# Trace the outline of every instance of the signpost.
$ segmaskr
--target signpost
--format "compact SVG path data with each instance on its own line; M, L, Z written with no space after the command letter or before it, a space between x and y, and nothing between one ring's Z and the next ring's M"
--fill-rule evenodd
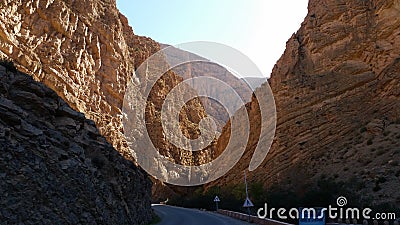
M248 207L246 208L250 207L253 207L254 206L250 199L248 198L247 197L244 203L243 207Z
M215 196L214 201L216 204L216 211L218 211L218 202L220 202L220 200L218 196Z
M246 171L244 171L245 189L246 187L246 199L244 203L243 207L247 208L248 216L248 222L250 222L250 207L253 207L254 205L251 201L248 196L248 188L246 176Z

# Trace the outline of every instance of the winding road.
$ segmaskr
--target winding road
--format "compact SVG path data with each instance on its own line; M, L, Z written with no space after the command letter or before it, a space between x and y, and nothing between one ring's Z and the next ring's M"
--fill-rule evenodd
M154 205L152 206L156 213L161 219L161 221L155 225L249 225L251 224L238 220L222 215L215 213L194 209L190 209L171 206L163 205Z

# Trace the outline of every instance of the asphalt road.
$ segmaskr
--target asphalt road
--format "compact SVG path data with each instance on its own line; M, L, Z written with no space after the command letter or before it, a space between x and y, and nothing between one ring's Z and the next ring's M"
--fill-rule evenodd
M163 205L154 205L152 206L156 213L161 219L161 222L156 225L249 225L251 224L238 220L222 215L216 213L203 211L194 209L190 209Z

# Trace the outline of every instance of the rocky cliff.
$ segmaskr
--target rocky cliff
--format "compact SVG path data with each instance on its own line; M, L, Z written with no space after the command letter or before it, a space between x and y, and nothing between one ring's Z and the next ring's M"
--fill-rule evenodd
M151 192L151 182L144 171L137 168L134 163L123 158L100 134L93 121L86 119L84 115L74 110L53 91L42 84L34 81L31 76L15 71L10 71L11 67L6 68L0 65L0 148L1 152L0 163L0 217L3 224L148 224L152 217L152 211L150 206Z
M398 206L400 202L399 184L400 176L400 46L400 0L381 1L377 0L368 1L354 0L348 1L310 0L307 15L299 30L288 40L286 50L273 69L269 82L274 93L278 116L276 136L270 152L261 167L249 174L251 182L262 182L266 188L278 187L296 191L299 195L314 186L321 177L334 181L342 181L347 183L353 191L359 193L376 204L391 203ZM211 185L223 185L241 182L238 178L247 167L254 150L254 140L250 139L247 150L240 163L227 175ZM250 110L252 124L259 124L259 112ZM256 99L246 107L251 108L255 103ZM252 137L257 136L258 132L253 132Z
M151 87L147 85L155 78L145 73L135 73L136 69L151 55L160 49L159 44L151 39L135 35L126 18L117 10L115 0L95 0L89 1L55 0L15 1L8 0L0 2L0 56L6 56L14 61L18 69L33 76L35 80L43 83L52 89L76 110L84 113L86 117L94 121L102 134L125 158L135 161L134 157L125 140L122 122L122 107L127 85L130 81L136 82L138 88L134 96L136 100L145 98L141 90L152 88L151 94L147 97L146 114L147 127L150 131L153 143L163 155L172 161L182 164L190 165L205 162L210 159L210 153L206 151L193 154L189 151L185 151L174 146L167 140L161 126L160 112L163 100L171 89L182 80L170 70ZM197 122L205 116L205 112L199 100L194 99L186 105L180 116L180 125L183 133L188 137L194 137L199 134ZM160 62L161 66L165 66L165 62Z
M400 154L398 149L400 128L399 86L400 20L400 4L398 0L381 1L375 0L323 1L310 0L308 13L301 27L288 41L286 50L275 66L269 81L275 96L278 115L277 134L270 152L260 168L249 174L249 180L263 183L267 187L278 186L296 191L300 194L323 176L333 180L357 183L355 190L372 199L375 203L388 202L399 204L400 198L398 191ZM129 26L126 18L117 11L114 0L75 1L71 0L50 0L18 1L5 0L0 3L0 55L10 57L20 69L51 88L75 109L83 113L95 122L100 131L115 148L128 159L134 160L123 136L122 109L127 83L133 80L136 84L135 101L147 98L139 90L152 88L146 103L146 125L151 134L153 143L163 155L172 161L182 164L195 165L207 162L220 153L229 138L229 124L224 128L216 148L216 152L202 151L194 154L176 147L167 140L168 134L162 130L160 113L163 101L168 93L183 79L170 70L152 86L148 86L156 78L135 71L148 57L160 49L159 44L148 38L135 35ZM259 136L260 116L256 98L245 106L250 114L252 134L242 161L227 175L210 185L234 184L240 182L241 173L247 166ZM200 134L197 123L207 115L200 99L194 99L184 107L179 116L182 133L189 138L194 138ZM187 66L177 70L182 75L197 76L195 71ZM206 72L207 68L199 68ZM221 121L227 120L222 116Z
M154 87L145 87L153 78L144 74L136 74L135 70L151 55L160 50L159 44L149 38L135 35L126 18L117 10L115 0L72 1L68 0L39 0L35 1L5 1L1 2L0 27L0 55L5 55L13 60L19 69L31 75L37 80L45 84L54 90L75 109L83 113L89 118L94 120L100 131L114 147L120 151L124 156L133 160L132 155L124 139L121 111L127 84L130 80L139 81L141 88L153 88L152 94L148 97L149 105L155 105L155 111L159 110L162 102L169 90L179 83L179 78L171 72L166 73L157 83ZM206 160L206 155L196 159L186 151L182 151L171 146L167 140L154 138L154 143L165 155L178 162L189 164L198 161ZM188 115L198 118L204 117L204 111L199 101L194 100L188 104L186 112L182 114L181 122L182 128L187 135L195 135L197 131L195 124ZM157 113L152 112L149 107L149 120L153 121L154 135L158 137L163 136ZM136 98L143 98L142 93L138 90Z
M221 65L193 53L169 45L161 44L161 48L165 49L165 55L170 59L178 59L182 61L189 61L171 69L180 77L190 83L190 86L195 88L198 92L207 94L207 97L200 97L201 102L205 109L207 116L211 116L214 120L216 124L217 130L220 133L229 120L229 114L227 109L234 109L233 112L237 111L241 107L246 103L251 101L253 89L266 81L266 78L240 79L231 72ZM214 79L222 82L214 86L195 79L200 78ZM243 101L239 103L235 98L236 96L231 93L233 89Z

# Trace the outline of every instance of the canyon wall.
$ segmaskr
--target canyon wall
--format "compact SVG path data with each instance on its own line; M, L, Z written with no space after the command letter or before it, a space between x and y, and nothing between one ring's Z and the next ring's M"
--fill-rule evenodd
M265 187L280 187L295 190L300 194L322 177L337 181L356 182L361 184L356 191L373 199L374 203L388 202L399 204L400 198L398 190L400 154L398 149L400 132L399 82L400 40L400 4L399 0L379 1L352 0L348 1L310 0L308 14L298 31L289 39L285 52L274 67L269 82L274 93L278 116L276 136L269 154L260 167L249 174L249 181L263 183ZM51 88L76 110L95 122L101 134L127 159L135 161L123 136L122 115L121 110L128 82L134 80L137 100L146 98L139 90L153 88L147 100L145 119L154 144L165 157L179 164L198 165L209 161L221 152L229 137L229 124L223 128L218 143L212 147L218 149L194 153L177 148L167 140L168 134L162 130L160 113L163 102L170 90L183 80L173 71L168 71L152 88L148 85L156 78L135 71L148 57L160 49L160 45L151 39L135 35L126 18L118 12L114 0L75 1L71 0L46 0L18 1L5 0L0 3L0 55L12 59L19 69ZM259 136L260 116L257 101L253 96L253 101L246 106L250 116L252 134L241 162L226 175L207 186L234 184L241 182L242 171L247 168ZM194 99L185 106L180 115L180 128L186 137L195 139L200 133L197 123L207 115L200 99ZM176 70L179 75L193 77L198 76L186 66ZM221 116L218 124L220 128L227 118L215 106L216 115ZM209 69L196 67L205 72ZM166 65L162 60L160 67Z
M135 35L126 18L117 10L115 0L74 1L70 0L38 0L34 1L3 1L1 5L0 24L1 28L0 35L0 55L6 56L14 61L17 67L53 89L75 109L81 112L94 121L108 141L126 157L132 159L132 155L124 139L121 110L127 85L130 80L138 81L142 88L150 88L146 86L153 78L151 75L135 73L136 69L151 55L160 50L159 44L149 38ZM156 105L155 110L159 110L161 101L166 95L180 80L173 72L167 72L156 84L148 99L149 105ZM190 113L192 117L201 118L206 115L200 101L195 100L187 104L187 112L183 113L181 123L184 133L196 135L196 124L188 118ZM172 154L171 160L188 164L204 159L194 159L190 152L172 148L166 139L154 139L155 145L165 152ZM163 136L158 122L154 127L154 135ZM150 122L160 120L155 113L148 112ZM138 92L136 98L143 98L142 93Z
M300 195L311 188L322 178L334 181L342 181L354 186L350 188L375 204L390 203L398 206L400 202L399 184L400 174L400 41L400 0L380 1L376 0L370 1L354 0L348 1L318 0L310 0L307 15L299 30L288 40L285 52L276 64L269 80L276 101L278 121L276 135L271 150L261 166L249 174L249 182L260 182L267 188L277 187L289 190L294 190ZM253 131L246 151L240 163L225 176L209 186L241 183L243 172L248 166L259 132ZM247 107L250 114L251 124L259 124L260 112L251 110L256 102L255 98Z
M240 79L222 65L191 52L186 51L169 45L161 44L161 48L163 48L165 56L172 61L177 59L186 63L184 63L172 68L172 71L185 80L199 93L206 93L208 97L200 97L201 102L205 109L208 116L212 117L215 121L218 133L221 133L222 129L229 120L229 113L227 109L232 109L232 114L246 103L251 101L253 90L253 86L258 86L266 80L262 78L259 79L253 78L251 83L247 83L245 79ZM199 80L198 78L204 78L213 83L213 86L203 80ZM240 97L241 101L237 101L236 97L238 97L231 92L234 91Z
M200 164L209 160L211 154L207 151L194 153L180 149L174 146L167 140L165 132L162 130L160 112L163 100L171 89L183 80L170 70L157 81L153 87L148 86L154 77L145 73L135 73L136 69L151 55L160 50L159 44L151 39L135 35L126 18L117 10L115 0L94 0L90 1L56 0L13 1L8 0L0 2L0 56L12 59L18 69L32 76L35 80L43 83L52 89L76 110L84 113L86 117L94 121L102 134L125 158L135 161L134 157L125 139L121 111L128 82L134 82L138 88L134 96L136 100L145 98L140 90L152 88L151 94L147 97L146 114L147 128L150 132L153 143L158 149L160 153L172 161L187 165ZM192 137L199 134L197 122L206 115L202 105L198 99L194 99L185 106L180 115L180 126L185 136ZM165 66L166 62L160 62L160 67Z

